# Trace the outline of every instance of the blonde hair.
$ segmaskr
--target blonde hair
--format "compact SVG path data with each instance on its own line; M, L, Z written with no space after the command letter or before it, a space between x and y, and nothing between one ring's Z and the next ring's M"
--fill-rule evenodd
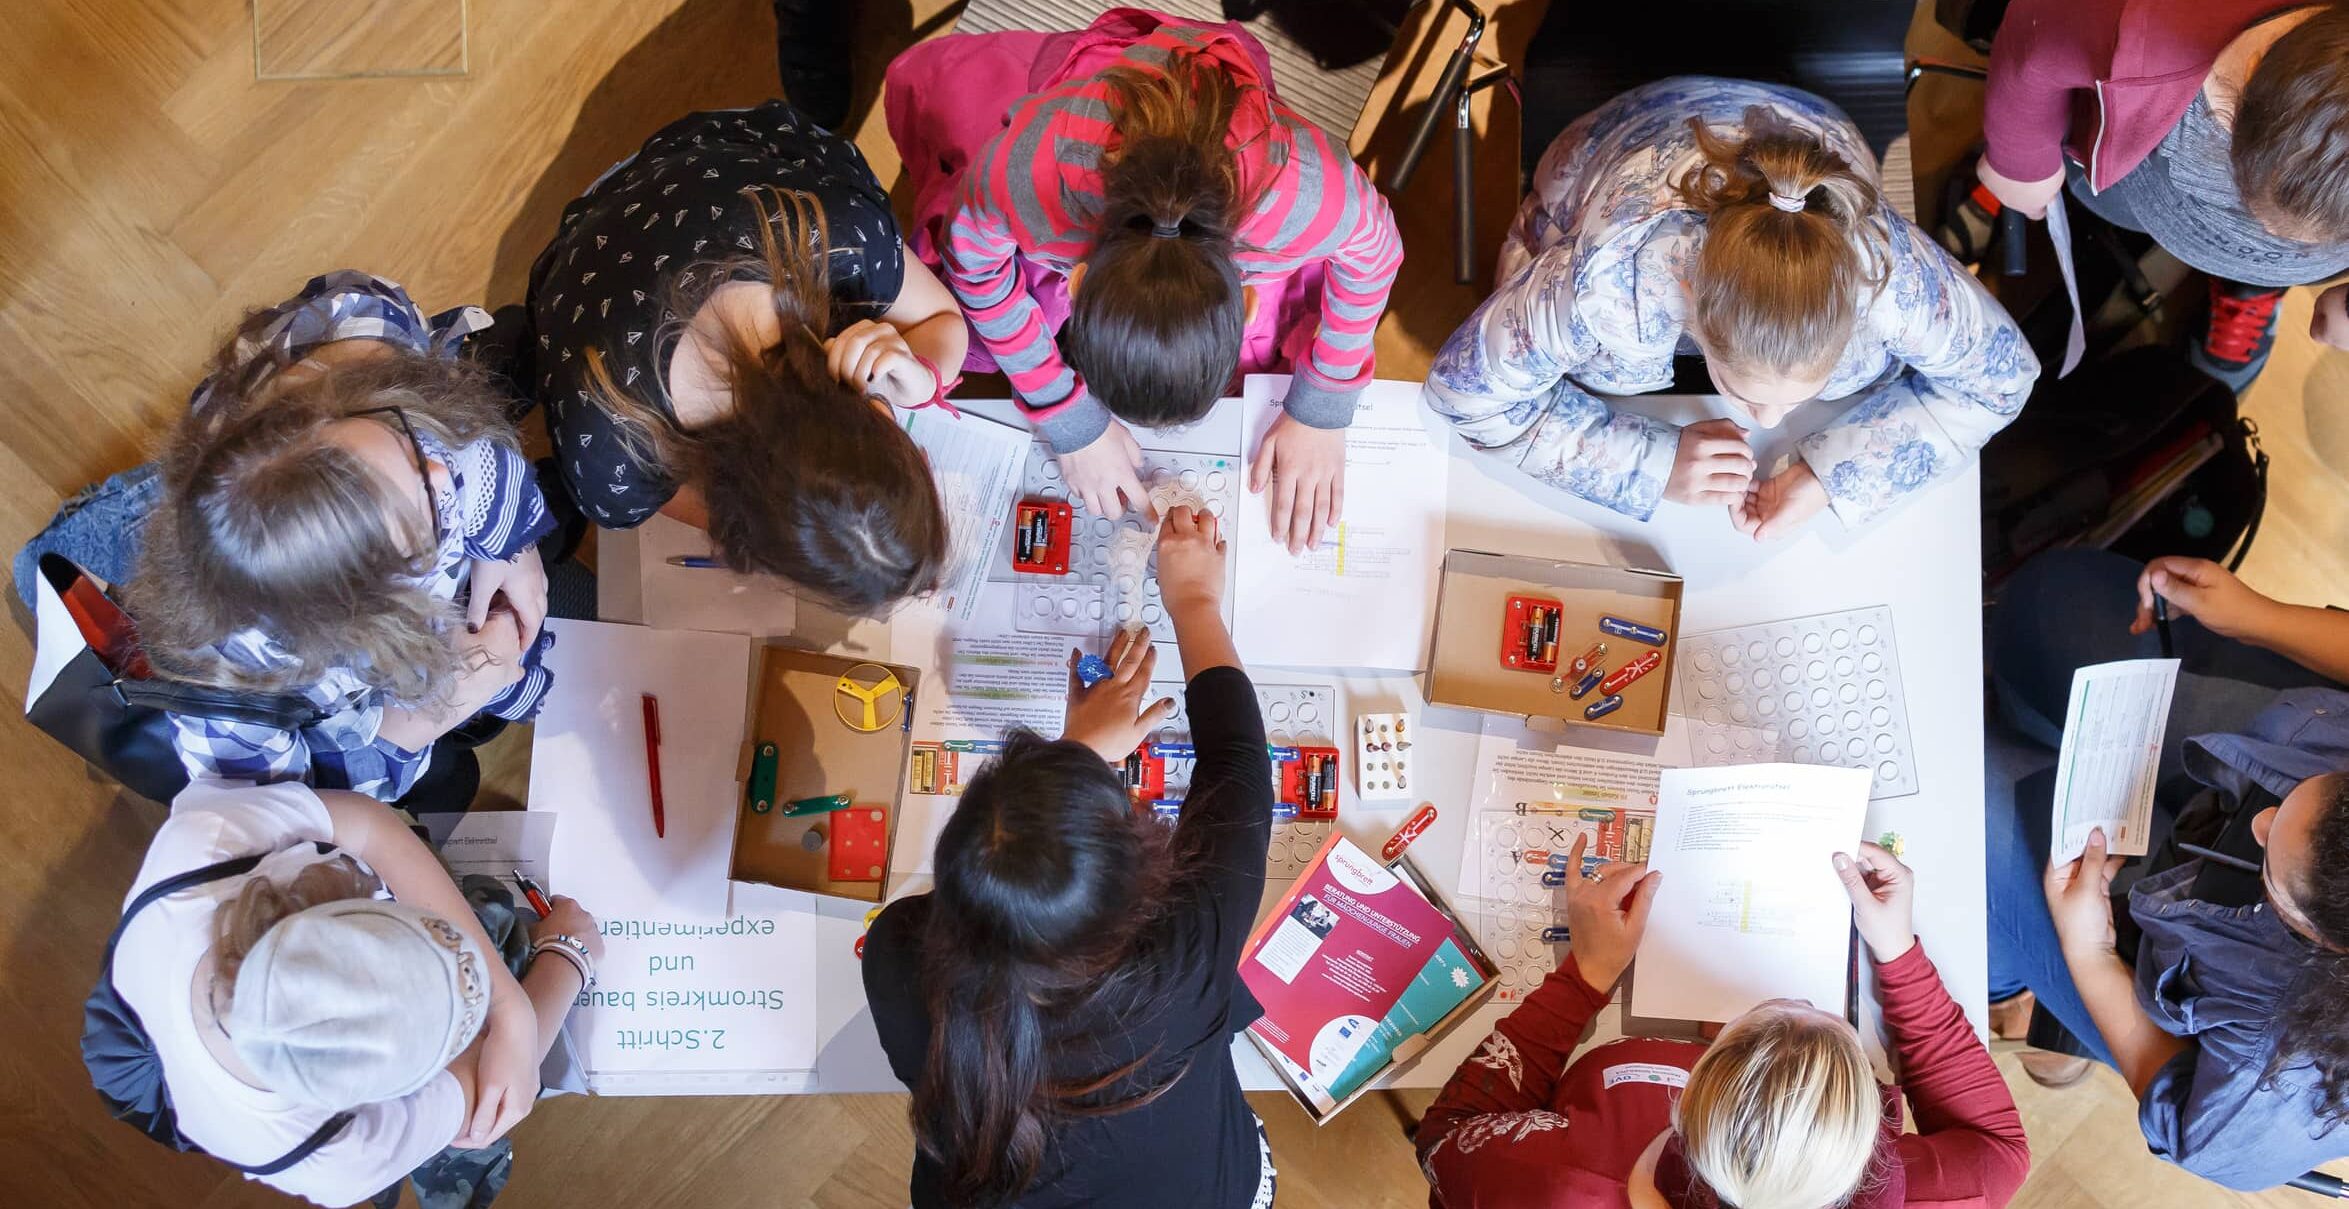
M863 393L831 375L823 342L835 318L828 224L820 203L808 192L760 186L739 191L755 211L760 245L755 255L693 265L676 280L696 282L693 289L673 288L660 348L725 283L751 280L768 286L768 301L784 336L774 347L756 348L733 324L721 323L718 350L733 406L725 417L690 432L615 380L603 348L585 349L590 398L612 418L630 457L675 483L697 483L708 505L708 529L720 559L737 572L773 574L845 611L862 614L934 586L945 562L947 521L927 460L896 421L867 404Z
M139 566L124 589L146 653L156 668L174 679L271 692L315 682L337 667L402 704L447 699L460 661L448 638L462 611L417 583L436 563L429 527L390 522L424 503L425 486L393 488L332 436L333 426L353 418L380 425L407 444L396 420L369 410L397 406L413 429L453 450L483 438L519 450L519 438L504 412L505 400L485 373L465 363L396 348L379 358L332 368L309 380L282 386L269 367L283 368L283 358L238 359L233 338L219 356L209 396L177 424L161 456L164 495L146 524ZM224 658L215 645L248 628L258 628L295 658L284 666L256 669Z
M234 898L217 910L213 918L214 989L215 1011L225 1017L241 965L256 945L277 923L294 914L329 902L372 897L382 883L348 858L340 855L303 867L294 878L282 885L265 876L248 877Z
M1874 1152L1884 1112L1873 1069L1855 1031L1813 1012L1764 1005L1735 1021L1695 1064L1673 1114L1689 1166L1725 1204L1742 1209L1822 1209L1843 1204L1861 1187Z
M1720 138L1695 117L1688 120L1701 159L1674 184L1685 204L1706 218L1705 236L1694 267L1692 326L1707 355L1734 367L1805 377L1830 370L1847 345L1864 299L1883 283L1889 272L1888 236L1875 216L1879 195L1874 185L1819 140L1759 106L1746 110L1742 142Z

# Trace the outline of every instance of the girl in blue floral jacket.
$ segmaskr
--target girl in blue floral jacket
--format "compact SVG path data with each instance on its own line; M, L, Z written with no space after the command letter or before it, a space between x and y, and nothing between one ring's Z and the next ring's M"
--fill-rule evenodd
M1789 534L1826 506L1855 526L1961 467L2020 411L2040 368L2013 321L1970 275L1880 195L1874 162L1852 121L1825 100L1788 86L1682 76L1629 91L1572 124L1549 149L1499 259L1499 290L1444 344L1428 383L1428 401L1470 440L1573 494L1644 521L1662 501L1727 507L1737 528L1760 540ZM1738 418L1680 427L1614 410L1596 395L1654 392L1671 386L1675 354L1703 355L1715 388ZM1852 404L1797 445L1801 457L1777 475L1760 477L1744 429L1774 426L1811 399Z

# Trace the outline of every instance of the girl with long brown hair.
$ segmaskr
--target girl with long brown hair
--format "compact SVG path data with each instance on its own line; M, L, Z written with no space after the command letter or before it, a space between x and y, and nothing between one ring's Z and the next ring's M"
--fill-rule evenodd
M970 368L1003 371L1038 432L1053 447L1075 499L1105 517L1150 507L1137 476L1141 450L1124 423L1180 426L1201 418L1242 373L1295 371L1287 398L1250 471L1251 490L1270 490L1272 531L1296 550L1313 543L1343 509L1344 430L1373 372L1371 340L1403 256L1391 213L1344 145L1280 102L1263 48L1237 24L1196 25L1135 9L1117 9L1077 33L956 35L916 45L891 64L884 93L890 132L905 158L917 219L909 247L940 270L963 304L976 337Z
M1644 521L1664 502L1724 508L1726 522L1760 541L1790 536L1825 507L1854 527L1961 468L2022 408L2040 368L2013 321L1970 275L1881 196L1868 147L1849 118L1820 98L1787 86L1681 76L1633 89L1577 120L1549 147L1499 260L1499 289L1444 345L1429 376L1427 400L1470 440L1573 495ZM1699 356L1728 415L1681 427L1612 407L1599 397L1670 389L1677 355ZM1749 430L1775 428L1812 400L1841 406L1806 408L1790 467L1759 475Z
M936 844L934 891L892 902L873 923L864 952L864 985L891 1068L913 1091L910 1113L918 1145L911 1196L916 1209L1116 1205L1124 1209L1268 1209L1274 1184L1267 1145L1239 1087L1229 1045L1258 1013L1238 978L1238 954L1261 897L1273 795L1264 719L1219 613L1224 551L1215 517L1174 508L1158 545L1159 582L1190 679L1186 690L1197 763L1179 820L1170 831L1134 804L1114 769L1172 710L1172 701L1144 702L1157 656L1145 631L1124 631L1110 653L1115 675L1086 689L1072 685L1065 732L1057 742L1020 730L966 788Z
M557 461L583 512L607 528L634 528L658 511L709 531L715 556L736 571L774 575L847 611L867 612L933 587L944 557L947 523L924 456L896 421L894 410L942 403L962 364L966 334L953 299L924 266L905 259L886 195L855 147L777 100L748 110L695 113L670 124L565 209L561 228L532 269L535 387L546 408Z
M251 316L227 342L160 458L160 489L125 596L148 661L163 676L231 688L300 693L319 709L318 719L295 730L220 718L173 716L180 756L191 777L302 781L392 800L407 794L433 765L442 737L477 716L514 721L534 714L552 679L539 660L547 645L545 577L536 543L555 526L505 411L507 400L485 374L455 359L459 339L488 320L470 307L429 320L395 283L348 270L314 279L297 298ZM471 777L453 779L442 809L468 805Z

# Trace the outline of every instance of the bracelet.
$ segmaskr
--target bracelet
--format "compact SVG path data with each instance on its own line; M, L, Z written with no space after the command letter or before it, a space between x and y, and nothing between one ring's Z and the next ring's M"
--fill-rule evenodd
M543 953L552 952L570 962L578 971L582 979L583 989L591 988L596 984L597 978L594 961L583 942L566 934L556 934L537 941L529 951L534 958Z
M959 376L950 383L934 362L918 353L912 353L913 359L932 374L935 385L934 393L929 400L913 405L913 409L937 406L959 419L960 413L947 399L947 392L961 381Z

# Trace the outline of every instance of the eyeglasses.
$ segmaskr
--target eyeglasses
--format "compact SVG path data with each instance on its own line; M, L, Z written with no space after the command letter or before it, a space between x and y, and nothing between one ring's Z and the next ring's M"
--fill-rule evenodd
M425 506L432 527L433 543L431 548L436 558L444 542L445 535L429 470L430 461L410 421L400 406L385 406L360 410L348 413L346 418L355 418L380 414L388 414L393 417L408 443L414 455L416 471L423 486Z

